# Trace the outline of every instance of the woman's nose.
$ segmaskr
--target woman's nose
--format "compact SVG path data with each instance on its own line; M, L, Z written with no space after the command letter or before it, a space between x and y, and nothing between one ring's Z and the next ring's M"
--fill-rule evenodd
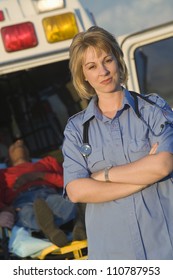
M101 66L100 64L99 70L99 74L102 75L107 75L105 74L109 73L109 71L103 63Z

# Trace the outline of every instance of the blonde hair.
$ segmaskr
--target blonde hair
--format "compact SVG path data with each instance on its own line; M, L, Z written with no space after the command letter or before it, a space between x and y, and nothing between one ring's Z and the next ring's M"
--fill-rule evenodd
M107 53L112 53L116 58L118 63L120 74L121 83L126 85L128 77L128 73L126 65L123 56L123 52L119 46L117 41L114 36L104 29L97 26L91 26L87 31L78 33L73 39L70 48L70 58L69 65L71 73L74 86L80 98L89 99L96 94L94 89L85 79L83 72L82 66L83 62L84 54L88 47L90 46L94 47L97 51L103 50Z

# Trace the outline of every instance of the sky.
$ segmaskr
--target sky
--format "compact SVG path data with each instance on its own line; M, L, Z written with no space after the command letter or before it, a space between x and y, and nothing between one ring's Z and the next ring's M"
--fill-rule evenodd
M82 4L92 12L95 18L97 25L103 27L116 36L124 35L126 34L135 32L164 23L173 20L173 0L80 0Z

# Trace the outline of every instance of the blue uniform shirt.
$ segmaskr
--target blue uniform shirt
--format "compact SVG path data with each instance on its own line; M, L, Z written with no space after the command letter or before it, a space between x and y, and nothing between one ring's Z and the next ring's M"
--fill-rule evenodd
M76 179L90 177L90 174L109 166L117 166L135 161L148 154L152 145L157 142L159 143L158 152L163 151L167 151L173 153L173 128L170 122L173 122L173 113L169 107L163 99L155 94L149 97L160 106L153 105L138 97L138 107L143 119L142 121L136 114L134 100L130 93L124 88L124 97L122 109L116 115L112 120L102 115L97 106L97 97L95 96L90 102L86 110L80 112L69 119L64 133L65 137L63 146L64 162L64 186ZM88 243L88 253L89 259L115 259L124 260L137 259L141 260L148 259L173 259L173 173L170 176L162 180L139 192L122 199L112 201L103 203L88 203L86 210L86 223ZM80 148L83 143L83 123L92 117L94 116L90 123L88 134L92 152L86 160L80 153ZM165 110L160 110L159 106L163 108Z

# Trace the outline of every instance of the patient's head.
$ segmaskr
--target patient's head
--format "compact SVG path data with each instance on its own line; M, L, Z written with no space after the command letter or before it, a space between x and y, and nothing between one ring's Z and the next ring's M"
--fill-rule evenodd
M24 140L16 140L9 148L9 155L10 165L15 166L20 164L26 162L30 161L30 157L28 148L25 145L23 141Z

